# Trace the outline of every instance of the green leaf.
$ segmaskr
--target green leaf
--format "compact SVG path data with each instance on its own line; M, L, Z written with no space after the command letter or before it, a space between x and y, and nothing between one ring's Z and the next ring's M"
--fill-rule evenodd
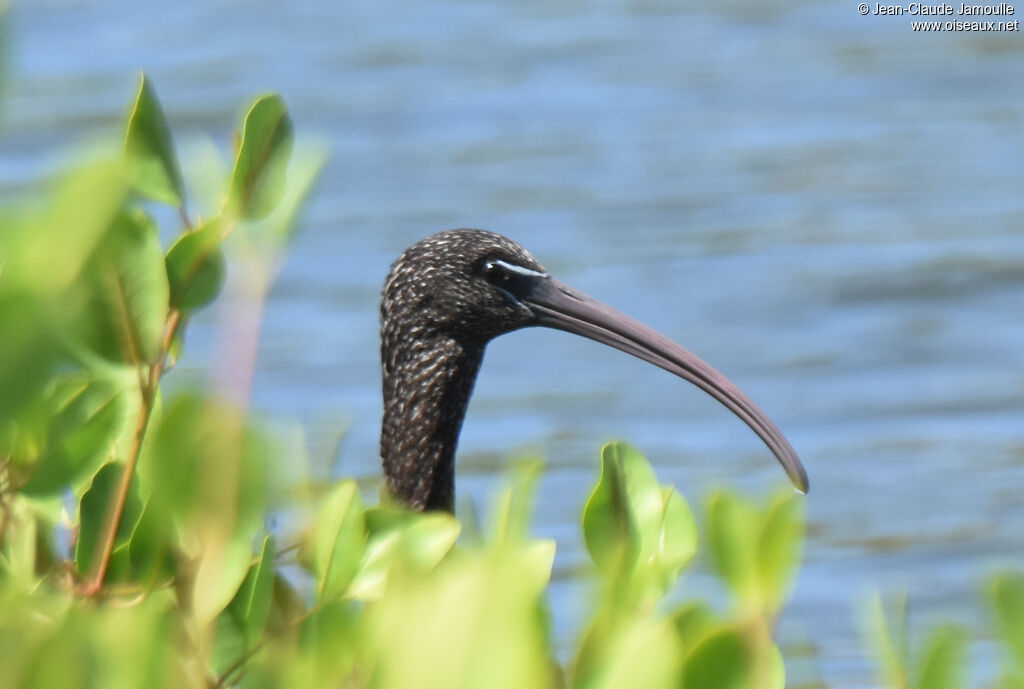
M137 97L129 119L125 147L129 162L133 187L141 194L156 201L180 207L184 205L184 187L177 157L166 118L155 91L148 77L142 73Z
M305 667L299 668L292 681L282 682L283 686L308 687L327 687L345 677L351 677L354 666L364 663L366 627L363 614L357 614L356 608L340 600L321 606L314 606L304 618L302 624L302 649L304 653Z
M873 644L886 684L892 689L906 689L908 685L908 650L906 626L906 598L902 597L895 602L894 623L894 631L890 628L880 594L876 592L869 601L867 608L867 624L870 638Z
M173 575L173 553L172 528L161 511L153 507L150 500L145 506L128 544L128 555L133 573L137 581L144 583L156 583L170 579Z
M684 661L683 686L696 688L713 687L717 689L748 689L752 687L762 687L766 689L782 689L785 685L785 669L777 647L768 639L762 640L766 645L764 654L758 654L748 643L743 630L727 627L709 636L696 647Z
M364 637L367 650L364 676L372 678L372 686L384 688L485 687L492 689L518 689L522 687L550 687L552 672L541 626L543 618L537 613L542 594L531 577L536 562L524 560L524 550L476 548L461 550L458 557L446 558L441 566L428 573L395 567L384 597L365 607L367 622ZM417 517L413 522L426 523Z
M75 335L80 316L78 305L93 293L91 289L81 289L82 270L90 263L108 232L125 195L122 164L115 161L102 161L81 167L57 181L54 191L29 200L25 210L0 218L0 323L17 325L0 329L0 418L7 422L38 401L53 372L68 359L68 335Z
M705 638L716 628L717 624L714 616L708 606L701 602L692 602L675 611L671 618L678 636L682 642L684 649L688 650Z
M400 549L404 562L418 571L427 571L436 566L453 547L461 530L461 526L452 515L440 513L416 515L407 528L401 531Z
M169 287L156 225L143 211L137 210L118 212L86 271L87 281L79 294L85 302L77 307L80 312L75 324L79 336L96 351L110 360L135 364L148 364L154 362L160 352L169 302Z
M679 669L680 644L669 621L652 616L632 620L623 618L615 625L610 642L601 653L587 686L597 689L618 689L624 687L641 687L653 689L675 689L680 686ZM713 684L696 686L718 687Z
M274 559L276 550L272 536L268 536L264 538L259 559L251 565L245 579L232 602L228 605L228 611L239 623L248 646L252 646L260 637L266 624L270 609L275 583Z
M3 579L9 590L13 590L17 587L26 591L38 586L37 569L39 533L46 526L41 526L31 513L29 501L16 493L6 506L4 515L8 520L3 540L0 544L0 571L3 575Z
M707 528L715 569L729 587L737 604L751 608L770 617L778 611L787 596L800 559L803 533L803 502L789 495L780 496L763 512L743 497L728 491L718 491L712 495L707 506Z
M194 568L191 583L191 612L198 629L206 630L236 595L250 567L253 541L263 533L263 518L271 485L268 472L269 458L275 451L273 440L248 422L241 407L225 400L187 393L172 401L149 435L140 466L140 474L150 495L149 506L177 527L178 550Z
M727 584L736 598L741 602L749 602L756 597L757 590L755 555L756 534L758 519L756 513L748 503L738 496L724 491L720 491L713 494L708 503L707 527L715 569Z
M306 148L297 152L287 170L288 180L281 200L271 213L261 220L246 223L242 228L242 236L249 240L263 260L268 262L277 259L293 237L300 212L307 197L311 191L327 158L326 153L321 149Z
M199 537L201 545L191 593L192 614L201 629L215 621L222 612L237 595L244 582L252 556L249 534L238 531L227 533L207 532L200 531Z
M212 302L220 292L225 278L225 264L222 247L224 222L218 217L207 221L194 231L182 235L169 250L166 257L166 271L170 289L170 305L183 310L195 310Z
M1024 683L1024 575L1017 573L1004 573L994 577L988 584L988 597L999 635L1014 660L1015 672Z
M314 535L314 569L318 582L318 598L322 601L337 597L345 591L359 567L366 539L364 512L356 483L350 480L341 483L332 491L321 510L316 523Z
M695 555L697 550L698 532L693 514L685 500L669 486L662 489L664 508L656 555L656 562L661 571L663 582L666 589L673 584L683 568Z
M761 532L757 547L759 594L769 613L773 615L778 611L787 596L800 561L803 538L803 507L805 501L788 491L776 500L769 510L761 528Z
M147 438L146 455L139 465L153 507L188 530L238 534L247 551L246 562L250 558L252 538L262 527L269 489L268 466L275 446L272 439L248 422L240 408L232 402L195 393L181 394L170 403Z
M229 188L229 207L231 215L243 219L259 219L269 214L283 197L285 183L285 174L293 143L293 127L283 100L278 94L271 94L258 99L246 115L241 135L241 140Z
M3 282L0 278L0 323L18 323L19 327L0 327L0 391L0 418L5 421L17 418L25 409L36 403L61 360L62 350L59 340L50 321L51 307L45 302L25 294L5 294L2 289ZM1 451L9 451L5 446Z
M917 677L916 688L921 689L959 689L964 686L964 666L966 646L966 638L961 629L949 627L935 630L931 633L924 647Z
M350 597L362 600L375 600L383 594L389 573L395 567L423 574L433 569L452 548L462 528L452 515L440 513L415 514L402 510L386 508L368 509L365 514L367 530L369 534L362 561L348 591Z
M230 607L216 618L214 627L212 652L209 659L210 669L214 676L219 677L233 667L240 659L245 658L249 649L249 645L243 623L236 615L231 614ZM236 686L233 680L228 686Z
M742 638L734 629L725 629L710 636L693 650L684 662L684 686L697 688L710 687L717 689L746 689L752 685L754 668Z
M513 468L511 481L495 499L491 524L492 540L497 545L508 543L520 543L527 538L534 494L537 482L544 466L539 460L517 462Z
M75 554L76 569L81 573L88 573L95 563L95 558L101 535L110 516L112 507L123 476L124 464L117 462L113 462L104 466L94 477L92 483L81 499L79 531ZM141 514L142 508L138 495L136 483L132 480L116 535L114 546L118 547L128 542Z
M583 517L584 538L589 552L597 567L606 577L613 578L631 570L639 563L647 561L661 540L661 530L665 508L665 499L647 460L634 448L624 443L611 443L602 448L602 473L598 484L588 500Z
M125 195L123 161L102 161L78 168L59 181L55 192L47 195L35 205L40 209L4 227L0 235L0 254L3 268L1 285L6 293L53 297L64 297L67 289L75 284L100 242L106 235L114 219L120 211Z
M39 453L31 478L21 490L26 495L41 496L59 493L75 487L109 457L120 435L128 426L126 398L127 391L114 383L78 374L70 374L61 377L54 383L44 404L47 427L43 437L34 441Z
M174 617L170 595L158 594L133 601L131 605L92 605L74 604L68 597L38 591L34 597L1 601L5 613L0 620L0 665L3 669L4 686L31 689L84 689L89 686L107 689L129 689L139 686L155 688L197 686L193 674L183 666L176 641L180 639L181 629Z

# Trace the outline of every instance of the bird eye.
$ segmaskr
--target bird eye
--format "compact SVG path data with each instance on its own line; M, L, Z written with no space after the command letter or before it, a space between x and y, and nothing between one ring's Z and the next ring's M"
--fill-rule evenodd
M498 261L487 261L484 266L483 275L486 280L493 285L501 287L507 283L510 277L509 273Z
M504 292L514 299L519 299L531 291L535 285L537 279L543 277L543 274L529 269L500 260L489 260L483 264L481 272L483 278L492 286Z

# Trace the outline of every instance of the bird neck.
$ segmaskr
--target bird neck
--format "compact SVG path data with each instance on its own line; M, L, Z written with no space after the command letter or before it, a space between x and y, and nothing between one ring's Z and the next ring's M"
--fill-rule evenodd
M384 409L381 438L381 452L387 487L394 496L414 510L454 510L454 458L459 433L484 351L483 345L466 345L446 335L438 334L427 338L408 337L388 338L382 344L383 394Z

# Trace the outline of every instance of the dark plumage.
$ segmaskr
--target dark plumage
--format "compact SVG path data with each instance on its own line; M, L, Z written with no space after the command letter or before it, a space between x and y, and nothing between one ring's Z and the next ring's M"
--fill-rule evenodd
M458 436L486 344L495 337L523 327L541 325L568 331L599 341L647 360L698 385L742 418L772 449L799 490L807 491L807 475L790 445L765 415L735 386L700 359L662 335L551 278L541 264L522 247L504 236L480 230L462 229L438 233L411 246L393 265L384 286L381 307L384 418L382 424L381 451L388 490L411 508L452 510L454 498L454 457Z

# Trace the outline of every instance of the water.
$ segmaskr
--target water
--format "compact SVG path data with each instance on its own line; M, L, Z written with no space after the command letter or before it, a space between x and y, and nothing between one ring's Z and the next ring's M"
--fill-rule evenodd
M0 188L10 193L55 167L67 146L115 130L142 67L153 77L183 147L196 156L207 136L223 142L245 101L268 88L283 92L301 133L319 135L333 151L300 236L267 305L253 401L258 408L317 427L348 427L335 471L376 481L379 396L376 299L389 263L406 245L440 228L480 225L521 240L559 278L637 316L707 358L759 401L797 447L812 477L805 565L779 631L784 648L812 644L812 654L789 661L792 684L821 679L830 688L875 685L853 610L869 589L910 590L915 623L951 618L985 629L978 585L999 566L1024 567L1024 100L1024 43L1019 34L912 34L908 18L860 17L853 3L697 3L685 9L657 0L591 3L503 2L250 3L185 1L172 4L38 0L13 10L13 77L6 95ZM483 505L511 455L538 451L549 462L538 500L536 533L557 539L555 621L560 637L570 641L580 621L575 606L585 588L576 571L585 558L576 519L597 470L597 449L609 437L634 441L696 506L709 488L723 484L764 495L785 478L753 434L722 408L668 374L598 345L555 332L527 331L501 338L490 347L460 442L459 500ZM216 358L214 310L191 331L189 362L196 371ZM682 594L718 595L704 564L684 582ZM977 654L991 675L994 650L982 644ZM314 454L328 452L329 439L313 433Z

